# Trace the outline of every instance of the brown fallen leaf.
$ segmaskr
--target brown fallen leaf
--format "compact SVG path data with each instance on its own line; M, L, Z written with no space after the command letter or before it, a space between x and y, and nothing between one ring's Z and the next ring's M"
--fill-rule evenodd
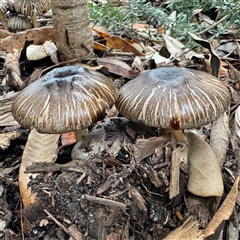
M184 45L176 39L170 36L163 34L164 41L168 51L170 52L172 57L177 58L178 58L182 55L186 58L191 60L193 57L200 58L204 58L203 54L200 54L192 50L190 51L189 52L187 48L186 50Z
M11 111L12 107L13 99L14 101L15 97L20 93L16 92L10 92L5 95L1 96L0 97L0 115L1 115L7 112Z
M14 34L4 29L0 29L0 40L1 40L11 35L12 35Z
M65 133L61 134L61 144L62 144L61 148L69 146L75 143L76 143L76 138L74 132L67 132L69 133Z
M192 33L188 32L188 34L192 37L194 41L210 51L211 55L210 61L211 69L211 74L216 77L218 78L219 77L220 63L220 59L216 53L211 43L208 41L204 39L202 39L196 35Z
M141 194L140 194L136 188L132 187L131 186L129 190L130 192L132 198L133 198L136 205L139 209L145 213L147 212L147 208L145 204L146 204L145 200L144 199Z
M76 240L81 240L83 239L82 234L77 228L76 225L70 225L72 226L68 227L68 231L69 231L71 238L70 236L69 240L73 240L78 239Z
M235 68L227 61L227 62L229 69L229 76L234 82L235 80L236 85L238 83L239 85L240 81L240 72Z
M31 193L31 187L27 187L31 176L34 178L35 174L25 174L24 172L27 166L28 166L35 162L52 162L58 146L58 140L60 136L59 134L39 134L36 130L32 130L30 133L22 156L22 160L19 171L19 186L22 199L25 208L36 201L36 193Z
M222 177L220 167L216 156L214 152L208 143L195 134L191 132L187 132L186 134L188 142L188 158L189 176L188 183L187 187L188 191L198 196L204 197L217 196L222 196L224 190Z
M105 57L107 58L102 58L96 59L96 63L97 61L98 65L102 65L106 67L107 68L109 72L116 74L125 78L127 78L131 79L135 77L139 74L138 72L133 70L129 65L122 61L118 59L110 57Z
M104 45L97 42L94 42L94 44L93 48L96 50L102 51L106 51L108 48Z
M55 39L55 36L53 31L53 27L40 27L42 28L37 28L31 29L21 32L16 33L5 38L0 42L0 51L3 51L8 53L12 53L14 49L21 51L24 45L26 40L34 40L33 44L37 44L35 45L41 44L48 40L52 40L54 43Z
M234 208L237 201L238 195L238 187L239 179L240 177L238 176L233 185L231 190L224 201L221 206L215 214L212 219L209 223L205 230L205 236L206 238L212 235L216 232L217 229L224 220L228 220L232 213Z
M139 51L127 41L124 39L118 36L112 36L106 39L106 45L108 48L113 47L114 49L118 49L123 51L124 52L131 52L135 54L133 55L140 56L144 56L144 54L143 53Z
M109 37L109 34L107 28L106 28L102 26L96 26L96 25L92 27L92 30L97 33L97 35L104 38L105 39Z
M0 115L0 126L3 127L7 127L19 125L20 126L18 122L14 119L11 112L7 112L5 113Z
M217 158L220 168L222 168L223 164L229 144L230 129L229 128L229 117L225 112L222 116L215 121L214 121L211 129L210 144L210 145L214 151L217 157Z
M14 49L12 53L8 53L6 56L4 66L7 70L7 74L9 78L9 84L13 87L18 90L22 90L25 86L25 84L23 80L21 79L21 75L19 65L20 51L16 49Z
M234 130L239 137L240 137L240 107L239 105L235 112L234 125Z
M171 137L170 135L166 135L158 137L153 137L146 139L138 139L134 145L134 155L136 162L139 162L145 158L153 154L154 153L156 148L163 146L168 142L170 141Z

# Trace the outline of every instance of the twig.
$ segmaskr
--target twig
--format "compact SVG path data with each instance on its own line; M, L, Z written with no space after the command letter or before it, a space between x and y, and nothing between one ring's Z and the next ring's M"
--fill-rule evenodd
M26 239L25 238L24 235L23 222L22 209L23 211L22 205L22 201L20 201L20 218L21 232L22 240Z
M84 195L87 200L92 202L102 204L107 206L118 207L125 211L126 209L126 205L122 203L116 201L103 198L93 196L86 194Z
M215 23L209 27L198 33L197 35L200 35L205 33L210 30L214 28L222 22L230 17L230 14L229 14L225 16Z
M31 165L26 168L25 173L33 173L48 172L65 171L73 171L83 173L85 173L86 170L84 168L80 167L79 161L74 161L74 160L70 162L65 164L49 163L35 163Z
M63 225L49 212L45 209L43 210L48 216L49 217L61 228L70 236L74 239L76 239L67 228Z

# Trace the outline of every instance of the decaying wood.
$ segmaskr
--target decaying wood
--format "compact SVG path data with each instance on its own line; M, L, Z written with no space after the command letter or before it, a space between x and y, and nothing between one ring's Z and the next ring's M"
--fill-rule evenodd
M193 220L192 216L191 218L190 216L183 224L182 226L178 228L167 236L164 240L194 240L202 240L204 239L204 235L202 230L199 229L199 226L197 221Z
M170 181L169 198L171 199L179 194L179 184L180 168L180 164L182 160L183 159L187 159L187 151L182 151L182 149L181 148L177 148L173 150L172 155L171 163L170 168Z

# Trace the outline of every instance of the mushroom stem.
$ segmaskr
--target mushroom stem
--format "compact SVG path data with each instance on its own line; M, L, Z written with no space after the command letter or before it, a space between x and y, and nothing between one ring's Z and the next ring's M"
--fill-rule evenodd
M181 130L172 130L171 133L173 141L174 141L177 142L175 141L182 142L186 142L186 138Z
M76 142L78 142L84 138L84 137L88 135L88 129L87 128L85 129L79 129L74 131L75 137L76 138Z
M33 12L33 15L31 16L33 27L34 28L38 28L37 18L35 9Z
M186 143L186 138L184 134L181 130L177 130L163 129L160 128L158 134L160 136L165 135L171 133L173 143L174 142L182 142Z

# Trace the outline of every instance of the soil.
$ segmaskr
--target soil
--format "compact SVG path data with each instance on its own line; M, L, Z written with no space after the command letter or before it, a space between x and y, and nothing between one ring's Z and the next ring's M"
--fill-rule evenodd
M136 139L153 137L157 135L156 129L149 129L139 133L139 127L123 118L115 118L111 120L105 120L93 128L83 142L63 148L59 153L57 163L32 165L28 170L32 172L38 172L37 177L32 179L30 183L33 190L38 196L38 201L23 210L18 187L18 172L23 150L27 140L28 131L18 127L20 137L12 141L9 147L5 151L1 150L0 169L0 198L1 218L0 227L2 224L0 235L1 239L22 239L22 233L28 239L67 239L71 236L77 239L162 239L167 236L170 231L179 227L190 214L200 223L200 228L204 229L222 202L222 199L210 198L199 198L186 191L187 174L181 170L180 177L180 193L174 199L169 199L169 184L171 153L174 148L183 146L167 144L162 146L162 151L160 155L155 153L138 162L134 161L133 147ZM230 189L233 183L233 176L238 176L238 165L240 141L238 135L232 134L224 165L223 172L226 194ZM205 137L209 138L209 125L205 130ZM237 204L235 214L239 213L239 207ZM75 160L79 153L82 160ZM5 131L2 127L1 132Z

